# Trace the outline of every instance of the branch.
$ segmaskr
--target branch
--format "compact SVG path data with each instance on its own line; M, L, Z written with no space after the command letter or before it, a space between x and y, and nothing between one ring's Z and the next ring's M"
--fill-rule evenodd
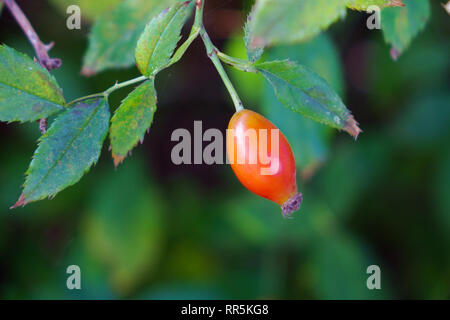
M62 64L61 59L56 58L52 58L48 55L48 51L52 48L54 43L52 42L46 45L40 39L27 18L23 12L14 0L3 0L4 4L6 5L13 16L22 29L29 41L32 45L35 51L40 64L40 65L48 70L59 68Z
M6 5L13 16L22 29L29 41L32 45L39 61L40 65L48 70L59 68L62 64L61 59L57 58L52 58L48 55L48 51L53 47L54 43L55 42L51 42L47 45L42 42L36 32L27 18L23 12L14 0L3 0L4 4ZM47 120L42 118L39 122L39 128L42 134L46 133L47 127Z

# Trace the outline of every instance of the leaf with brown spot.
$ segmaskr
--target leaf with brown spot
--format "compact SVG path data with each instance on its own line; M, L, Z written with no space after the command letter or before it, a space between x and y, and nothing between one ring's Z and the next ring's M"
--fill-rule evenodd
M42 67L27 56L4 45L0 45L0 121L10 122L17 121L23 122L32 121L45 118L58 112L64 110L65 101L61 90L56 81L47 70Z
M156 104L157 98L153 80L147 80L133 91L124 99L112 118L111 123L110 136L113 160L116 167L124 160L127 155L139 142L143 140L145 134L151 125L156 108Z
M338 129L345 130L356 139L361 131L356 121L338 95L328 83L316 73L304 66L288 60L282 61L272 61L254 64L257 69L269 82L272 86L279 101L286 107L293 111L301 114L316 121Z
M94 98L79 102L55 119L48 131L40 138L39 145L34 155L28 170L23 192L17 202L12 208L25 205L30 202L39 200L49 197L53 197L62 190L78 182L81 178L99 158L102 146L108 130L110 116L107 101L103 98Z

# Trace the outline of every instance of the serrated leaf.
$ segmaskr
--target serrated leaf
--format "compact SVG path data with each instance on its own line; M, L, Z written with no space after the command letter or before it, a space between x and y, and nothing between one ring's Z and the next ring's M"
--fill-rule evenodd
M407 49L413 39L425 26L430 16L431 12L430 5L428 0L404 0L405 7L401 8L388 8L382 11L382 28L385 41L392 46L391 51L391 57L395 60Z
M259 46L251 45L251 40L252 35L251 26L251 21L253 20L254 12L254 8L256 7L253 7L247 18L246 25L245 23L244 30L244 40L248 58L251 62L256 62L262 55L264 51L264 47L263 46Z
M94 98L79 102L55 119L48 131L40 138L39 145L28 170L23 192L18 201L13 207L23 206L30 202L54 196L62 190L78 182L81 178L98 159L101 151L102 145L108 131L110 114L107 102L104 98Z
M291 61L285 60L259 63L255 65L259 72L271 83L280 102L293 111L319 122L338 129L344 130L356 138L361 131L353 117L340 98L327 82L308 68Z
M297 166L303 179L311 177L328 156L329 150L331 128L320 124L310 119L304 117L292 116L291 111L283 107L275 95L271 86L267 83L260 103L265 115L281 129L288 140L294 153ZM342 70L336 48L328 36L323 33L310 41L300 44L285 46L278 46L270 49L266 52L265 59L287 58L301 62L326 80L337 92L342 93L343 88Z
M8 121L6 122L19 121L24 122L37 120L41 118L46 118L55 113L64 109L65 101L62 92L54 78L47 71L24 54L20 53L2 44L0 47L0 121Z
M110 68L117 68L130 67L135 63L134 50L140 35L144 29L146 24L159 12L176 2L176 0L160 0L156 1L142 0L125 0L109 11L101 15L96 21L89 36L89 43L87 51L84 58L82 74L87 75L91 75Z
M143 75L149 76L154 75L162 69L166 67L170 64L172 54L177 44L181 37L180 33L183 26L192 11L193 3L188 1L183 3L177 3L162 12L148 23L144 31L138 41L135 52L135 56L137 67Z
M332 1L326 0L257 0L254 9L253 16L248 26L249 34L249 48L256 48L273 45L300 42L311 38L316 35L338 19L345 15L347 0L336 0Z
M111 123L110 135L112 151L114 161L116 167L138 143L143 140L145 133L149 128L152 122L156 107L157 98L153 80L147 80L127 96L117 110L112 118Z
M381 9L382 8L389 7L404 6L403 1L404 0L349 0L347 7L354 10L358 10L363 11L367 10L370 6L377 6Z

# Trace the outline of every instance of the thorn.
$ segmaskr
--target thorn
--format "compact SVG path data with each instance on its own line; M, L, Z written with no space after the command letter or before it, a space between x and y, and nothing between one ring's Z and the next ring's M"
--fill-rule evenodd
M47 52L51 50L52 49L54 45L54 41L51 41L51 42L47 44L43 44L44 47Z
M10 209L14 209L21 206L22 207L23 207L29 202L25 199L25 195L22 193L19 198L17 202L12 206L11 205Z

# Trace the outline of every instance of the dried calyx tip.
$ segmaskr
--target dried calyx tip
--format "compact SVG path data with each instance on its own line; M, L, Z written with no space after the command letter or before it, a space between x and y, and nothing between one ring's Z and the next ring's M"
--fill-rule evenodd
M292 214L293 212L297 211L300 207L302 200L302 195L301 193L297 193L290 198L281 206L282 212L284 218L289 218Z

